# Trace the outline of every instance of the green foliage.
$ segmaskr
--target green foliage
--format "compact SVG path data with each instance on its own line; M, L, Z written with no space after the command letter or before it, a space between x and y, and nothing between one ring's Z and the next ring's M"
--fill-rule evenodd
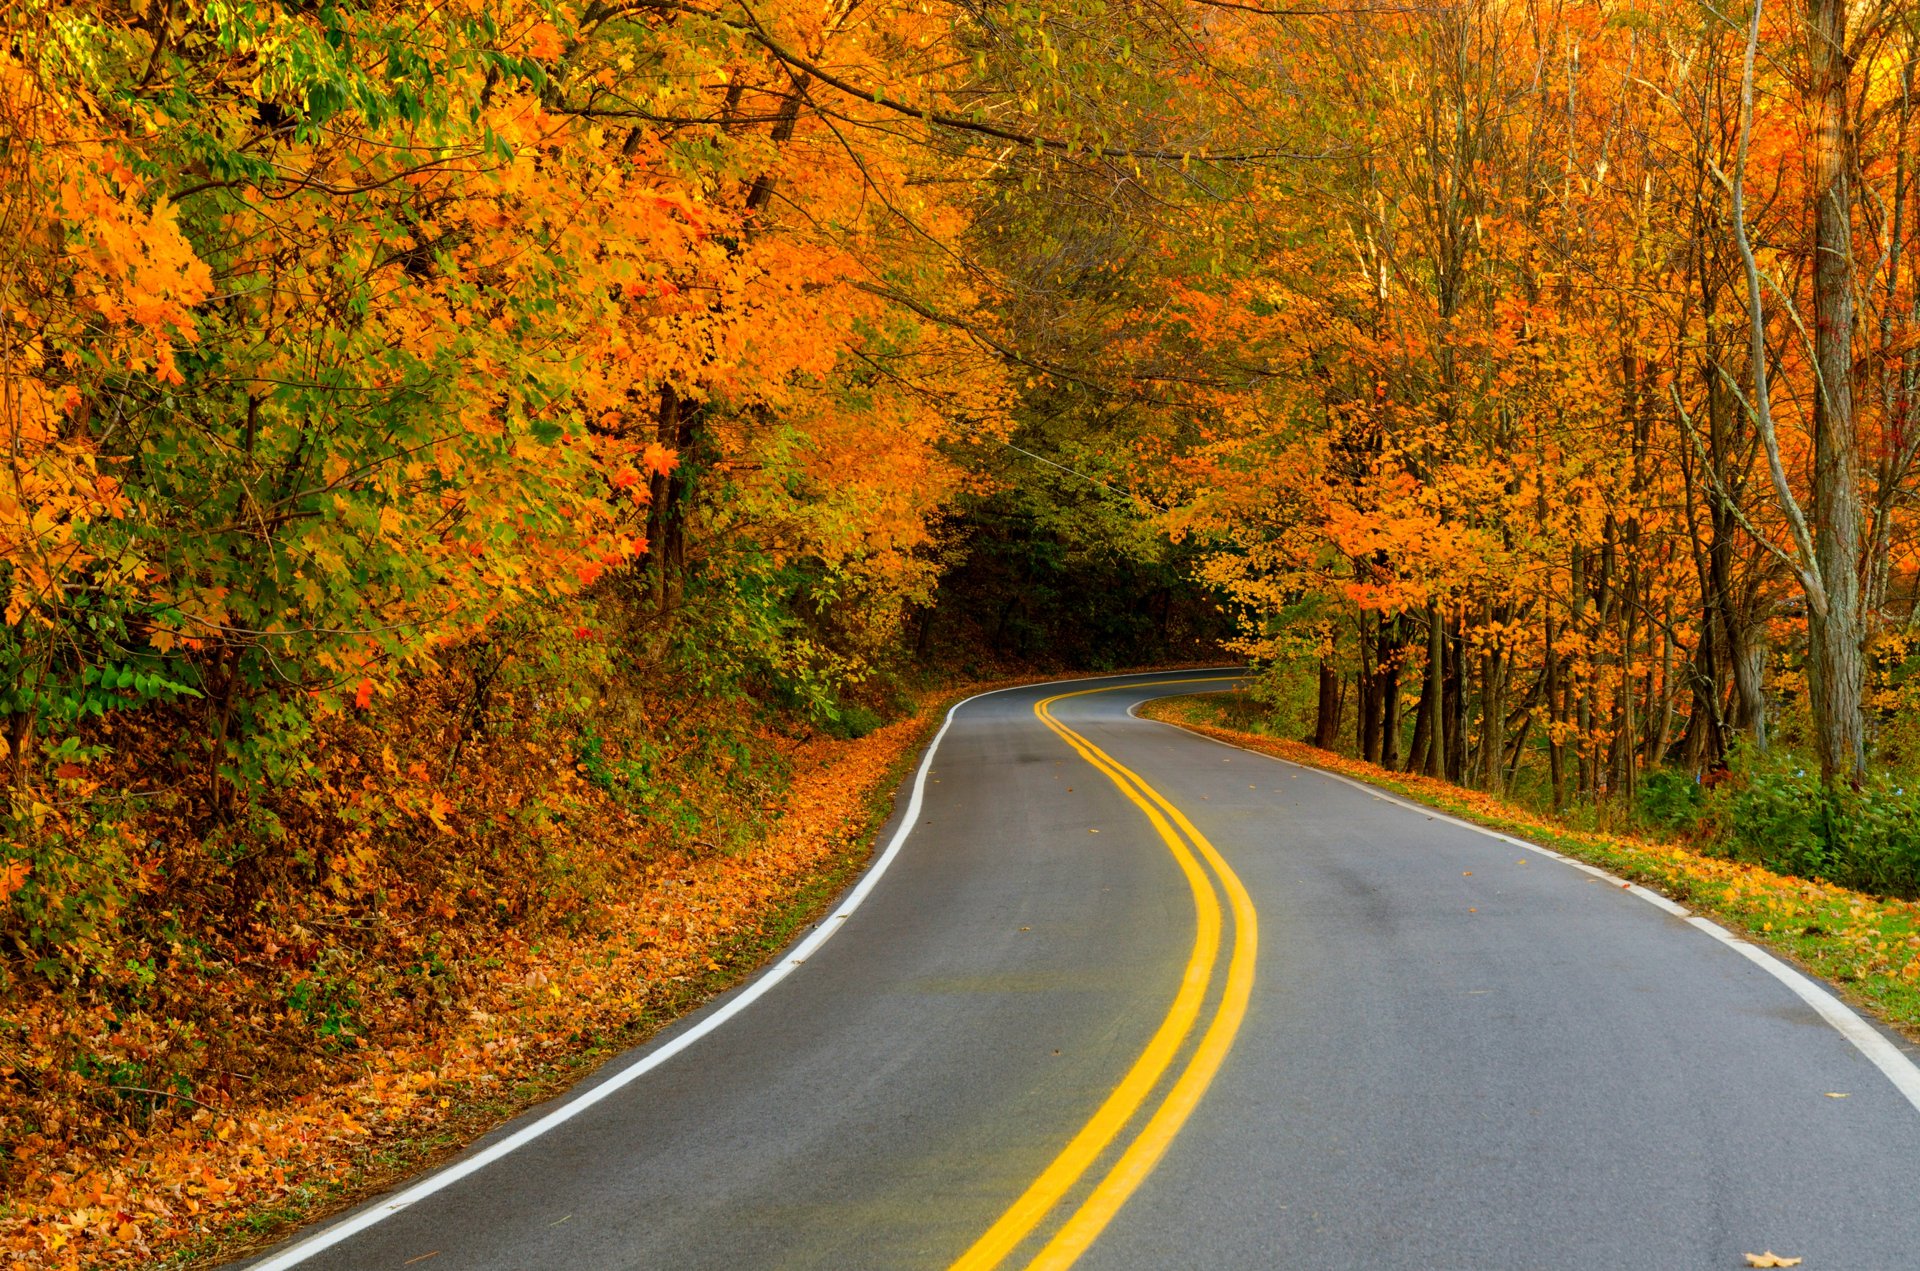
M1920 793L1884 774L1873 775L1859 790L1827 787L1818 774L1787 758L1748 766L1735 786L1715 799L1722 851L1776 870L1880 894L1907 897L1920 896Z
M142 881L128 833L89 805L55 824L44 807L16 795L7 816L0 818L0 878L21 877L21 883L9 898L8 926L22 947L35 951L34 971L50 979L61 982L87 970L106 956L106 942Z
M1655 769L1640 776L1636 797L1638 815L1646 823L1661 830L1691 831L1698 823L1704 809L1706 791L1691 773L1674 769Z
M1281 658L1259 665L1257 676L1248 687L1248 696L1264 709L1266 726L1261 730L1274 736L1298 739L1313 734L1317 707L1317 669L1314 661L1306 658Z
M1210 591L1193 580L1188 570L1191 553L1148 532L1129 506L1093 488L1045 470L1009 466L1012 488L967 502L947 528L955 563L941 577L934 612L924 616L923 652L932 660L978 659L982 654L1018 664L1101 670L1209 656L1227 627Z
M331 972L323 960L322 964L308 971L290 976L285 986L284 999L289 1010L304 1017L317 1036L331 1043L342 1044L363 1032L358 1018L361 1008L359 989L350 976Z
M59 640L17 624L0 625L0 718L11 721L25 733L38 732L46 738L40 758L46 767L98 758L99 748L83 744L77 730L112 713L135 710L201 696L190 682L191 674L173 660L139 648L129 636L125 614L114 609L103 597L83 595L69 603L70 628Z
M884 722L876 711L864 705L843 703L836 707L833 717L825 724L828 734L840 740L855 740L868 735L880 727Z

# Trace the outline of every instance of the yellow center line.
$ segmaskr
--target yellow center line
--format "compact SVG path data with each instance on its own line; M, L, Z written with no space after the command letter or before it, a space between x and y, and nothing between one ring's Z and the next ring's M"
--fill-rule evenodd
M1257 916L1247 891L1227 862L1187 817L1129 770L1103 755L1131 779L1174 820L1213 868L1227 891L1234 919L1235 938L1221 1003L1186 1067L1154 1114L1083 1204L1029 1264L1028 1271L1061 1271L1085 1252L1160 1161L1217 1074L1247 1013L1253 982L1258 939Z
M1173 1004L1144 1050L1092 1117L1002 1217L952 1265L952 1271L983 1271L998 1266L1047 1216L1133 1118L1166 1071L1196 1021L1218 961L1222 909L1212 882L1174 826L1179 826L1226 882L1235 917L1235 944L1222 1003L1185 1070L1139 1136L1033 1265L1067 1266L1085 1250L1158 1161L1217 1070L1244 1014L1252 980L1253 911L1249 898L1224 861L1184 815L1135 774L1053 716L1050 706L1064 699L1141 686L1121 685L1054 695L1035 704L1036 715L1143 812L1178 864L1195 899L1196 935ZM1235 678L1215 676L1160 684L1216 683Z

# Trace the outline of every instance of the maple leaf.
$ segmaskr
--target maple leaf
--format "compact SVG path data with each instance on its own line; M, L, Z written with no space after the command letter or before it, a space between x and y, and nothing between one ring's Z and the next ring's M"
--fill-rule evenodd
M526 46L529 56L542 61L551 61L561 56L564 51L564 42L559 32L551 23L542 22L535 25L528 33L526 40Z
M1746 1253L1744 1257L1748 1266L1755 1268L1782 1268L1800 1265L1804 1259L1800 1257L1786 1257L1774 1254L1770 1250L1760 1254Z
M7 863L4 867L0 867L0 901L3 901L22 886L32 869L31 863L23 860L15 860Z
M678 453L655 442L649 442L644 449L641 462L644 467L657 475L666 475L672 472L678 463Z

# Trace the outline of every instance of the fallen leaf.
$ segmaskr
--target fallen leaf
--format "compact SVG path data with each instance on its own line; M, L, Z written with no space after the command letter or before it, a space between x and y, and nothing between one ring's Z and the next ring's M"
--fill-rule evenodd
M1797 1266L1804 1260L1800 1257L1783 1257L1770 1251L1760 1254L1746 1253L1744 1256L1748 1265L1757 1268L1780 1268Z
M1843 1099L1849 1097L1849 1092L1826 1092L1826 1097L1833 1099Z

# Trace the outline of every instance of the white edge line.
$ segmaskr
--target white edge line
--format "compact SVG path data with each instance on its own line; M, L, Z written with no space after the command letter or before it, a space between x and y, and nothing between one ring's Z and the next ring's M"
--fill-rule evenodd
M1497 832L1423 804L1407 800L1343 774L1298 763L1162 721L1146 720L1223 746L1332 779L1355 788L1375 798L1555 860L1580 871L1618 885L1620 889L1689 924L1754 963L1796 995L1883 1073L1899 1092L1916 1110L1920 1110L1920 1065L1867 1020L1818 983L1769 952L1654 891L1622 879L1598 867L1546 847Z
M1049 684L1066 684L1178 672L1135 672L1053 681L1037 681L984 691L955 703L927 748L915 773L905 813L885 848L844 900L801 942L723 1005L680 1034L507 1137L402 1189L393 1195L258 1262L244 1264L248 1271L282 1271L300 1264L474 1174L587 1110L706 1037L767 993L830 939L869 895L902 848L922 811L926 781L939 746L960 708L983 697Z

